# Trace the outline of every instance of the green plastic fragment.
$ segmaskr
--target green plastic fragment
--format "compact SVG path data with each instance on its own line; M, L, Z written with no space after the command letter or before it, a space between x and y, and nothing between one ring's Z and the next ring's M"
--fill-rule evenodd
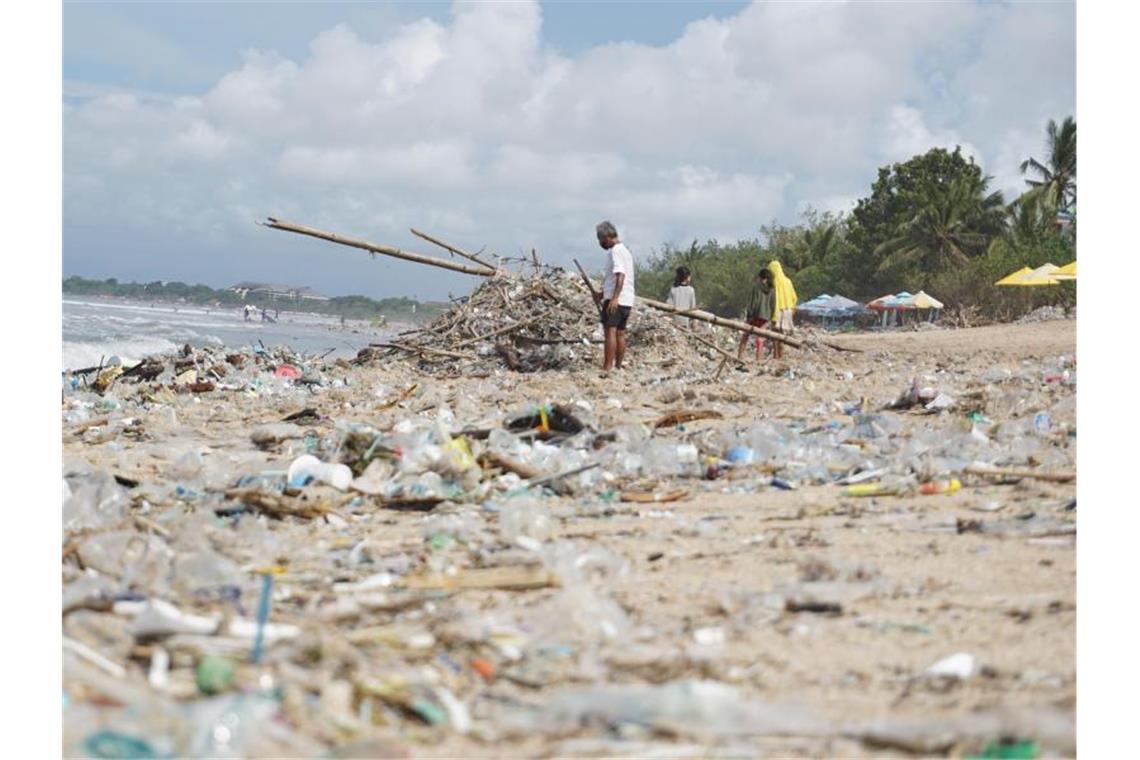
M982 754L974 756L979 759L1018 760L1033 760L1039 757L1039 748L1035 741L1029 740L1012 742L993 742L986 747Z

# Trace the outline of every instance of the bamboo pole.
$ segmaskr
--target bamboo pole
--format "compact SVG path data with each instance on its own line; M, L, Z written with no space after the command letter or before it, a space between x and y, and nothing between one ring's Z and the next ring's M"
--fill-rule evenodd
M450 252L473 261L493 271L497 271L496 267L479 259L476 255L463 250L447 242L414 228L409 228L413 234Z
M496 272L482 265L478 268L434 257L407 251L388 246L371 243L360 239L347 237L313 228L268 217L266 222L260 224L272 228L310 236L336 243L423 264L483 277L491 277Z
M784 343L796 348L802 348L803 342L783 334L754 326L744 322L718 317L706 311L696 310L689 311L679 309L668 304L638 295L637 300L646 305L658 310L686 317L751 334L761 336Z
M973 464L965 467L964 472L975 475L991 477L1004 477L1027 478L1053 482L1069 482L1076 479L1076 473L1071 471L1053 472L1040 471L1028 468L998 467L980 464Z

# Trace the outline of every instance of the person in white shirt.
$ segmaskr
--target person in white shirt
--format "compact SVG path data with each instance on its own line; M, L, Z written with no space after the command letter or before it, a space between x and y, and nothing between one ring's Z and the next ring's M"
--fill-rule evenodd
M608 372L613 369L622 369L626 345L626 328L635 299L635 272L632 254L626 246L620 242L615 226L610 221L602 221L596 228L599 245L607 252L605 274L602 293L596 297L601 307L601 321L605 332L603 372Z
M692 284L692 279L690 271L686 266L676 267L674 285L669 292L668 303L678 309L688 311L695 310L697 306L695 290ZM679 316L674 318L677 325L681 327L694 327L696 323L691 318Z

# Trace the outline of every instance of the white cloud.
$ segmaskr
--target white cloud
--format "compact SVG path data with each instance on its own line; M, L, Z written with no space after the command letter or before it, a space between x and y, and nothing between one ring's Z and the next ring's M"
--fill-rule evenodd
M963 139L953 130L931 131L926 124L922 114L918 109L904 105L896 105L891 108L885 121L882 157L889 162L901 162L928 151L934 147L940 147L952 151L957 147L961 147L962 155L973 159L976 164L984 165L980 151L973 145Z
M280 172L287 178L331 184L344 183L371 185L383 184L417 188L460 188L470 186L474 176L466 146L460 141L447 142L420 142L398 148L374 148L358 149L331 147L319 148L300 146L287 148L280 158Z
M65 123L65 221L114 227L127 214L134 224L184 223L186 235L254 251L291 244L249 224L251 217L272 214L400 245L418 245L406 227L428 225L466 245L510 252L537 247L548 260L565 261L592 243L593 224L610 216L642 252L669 241L749 235L774 217L790 223L807 203L821 210L843 210L868 190L879 165L956 143L979 160L1001 189L1017 184L1020 160L1039 153L1045 121L1073 111L1072 6L953 3L759 3L729 18L696 20L670 45L605 44L569 57L546 45L538 3L457 3L447 24L424 19L374 32L344 24L313 32L307 55L292 60L270 52L245 50L241 64L204 92L173 99L69 83ZM359 287L358 278L315 261L300 276L333 291ZM385 284L395 293L422 273L396 264ZM66 257L107 255L72 238Z

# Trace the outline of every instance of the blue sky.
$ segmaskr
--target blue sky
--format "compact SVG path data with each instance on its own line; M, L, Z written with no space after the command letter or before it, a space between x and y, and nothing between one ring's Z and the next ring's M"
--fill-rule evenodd
M304 57L315 32L344 22L365 37L381 38L395 25L427 17L444 24L452 15L450 2L385 3L377 2L216 2L188 1L144 2L98 2L89 0L65 2L64 75L70 79L102 82L172 94L207 89L220 77L241 63L240 51L250 48L273 50L293 59ZM573 54L600 44L630 40L653 45L665 45L679 36L687 23L701 18L730 16L746 6L747 2L615 2L611 0L576 0L542 3L544 40L556 49Z
M181 279L219 286L244 278L293 281L333 293L408 294L428 298L467 291L471 281L256 227L252 221L272 215L427 252L406 228L423 227L460 243L510 254L536 247L548 261L593 255L592 225L612 217L637 256L670 242L747 237L771 219L792 223L805 206L840 211L866 192L878 167L939 145L961 145L978 159L1000 189L1017 193L1019 161L1042 152L1045 121L1075 113L1075 7L1062 3L276 3L68 3L64 4L64 273L130 279Z

